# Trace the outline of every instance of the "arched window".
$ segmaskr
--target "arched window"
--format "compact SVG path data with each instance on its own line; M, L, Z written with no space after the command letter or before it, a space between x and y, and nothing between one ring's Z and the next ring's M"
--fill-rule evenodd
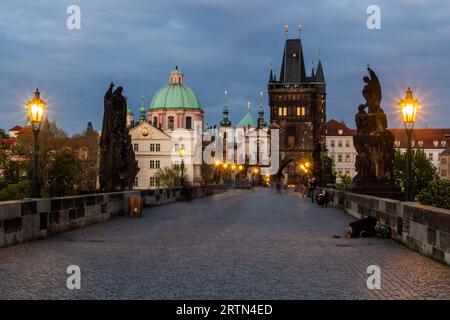
M168 129L173 130L174 128L174 118L173 116L169 116L168 119Z
M294 146L296 143L296 131L295 127L291 126L292 127L288 127L287 132L287 146Z

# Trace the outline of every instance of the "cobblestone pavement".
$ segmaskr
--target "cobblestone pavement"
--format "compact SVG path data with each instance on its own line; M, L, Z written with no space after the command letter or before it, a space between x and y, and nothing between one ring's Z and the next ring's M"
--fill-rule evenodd
M0 298L5 299L81 299L135 298L156 299L378 299L450 298L450 268L418 254L390 240L374 239L335 239L332 235L343 234L351 218L341 211L330 208L320 208L293 192L286 192L280 195L270 189L258 189L253 191L232 190L188 203L178 203L146 209L142 219L119 218L42 240L0 249ZM72 263L81 267L81 289L72 291L66 288L66 267ZM366 288L367 267L374 264L381 268L381 290L370 290Z

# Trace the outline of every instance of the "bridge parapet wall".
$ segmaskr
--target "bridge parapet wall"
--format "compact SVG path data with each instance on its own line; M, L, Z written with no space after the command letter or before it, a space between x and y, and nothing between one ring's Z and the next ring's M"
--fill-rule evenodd
M88 225L128 214L128 197L140 197L142 207L149 207L162 205L181 200L181 188L163 188L151 190L138 190L110 193L106 193L52 198L34 199L27 199L20 201L14 201L0 202L0 248L47 237L51 235L84 227ZM226 189L222 186L204 186L191 188L192 198L202 197L221 192Z
M371 216L376 217L378 221L389 226L391 229L392 238L403 243L408 247L423 254L445 263L450 264L450 210L442 209L411 202L406 202L341 191L330 189L324 189L330 193L330 202L332 206L343 210L352 216L358 219L362 217Z

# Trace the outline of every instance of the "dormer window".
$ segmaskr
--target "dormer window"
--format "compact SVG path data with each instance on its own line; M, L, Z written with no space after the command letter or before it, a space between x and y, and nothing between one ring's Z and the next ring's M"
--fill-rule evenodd
M339 129L338 132L339 135L342 135L343 133L343 129Z
M396 142L395 140L395 145L397 148L400 147L401 142L398 140Z
M438 147L439 143L439 141L433 141L433 143L434 147Z
M419 147L423 147L423 141L418 141L418 145Z
M441 145L442 147L446 147L446 142L444 139L442 142L441 140Z

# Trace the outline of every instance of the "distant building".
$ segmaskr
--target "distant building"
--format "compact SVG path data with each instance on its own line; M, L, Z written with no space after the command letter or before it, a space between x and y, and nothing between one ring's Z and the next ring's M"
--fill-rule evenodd
M24 128L18 125L14 126L13 128L9 129L9 137L13 139L17 138L18 135L18 133L19 135L22 130Z
M338 182L341 175L347 175L354 177L357 173L355 169L355 163L357 154L353 144L353 136L356 135L356 130L348 128L344 122L339 122L333 119L327 122L326 129L326 143L327 153L332 159ZM415 149L422 149L427 156L436 168L442 175L440 156L450 144L450 128L418 128L413 130L412 147ZM394 134L394 147L402 152L406 152L407 144L406 132L404 128L393 128L388 130ZM444 173L448 173L444 167Z
M182 163L178 153L180 148L184 148L186 153L183 159L185 166L185 175L189 183L196 185L200 184L202 180L201 171L201 165L193 163L195 147L194 134L194 124L199 126L198 131L203 132L204 113L201 107L200 102L193 90L184 84L184 76L177 66L169 75L169 83L160 88L154 95L147 111L142 98L141 103L139 121L135 121L133 112L131 107L128 108L127 124L129 125L133 146L140 170L135 180L134 187L138 189L154 188L160 185L157 175L159 169ZM180 138L176 137L181 130L186 130L190 133L189 137Z
M413 130L412 141L412 148L424 150L424 152L438 170L440 165L439 156L450 144L450 138L445 136L450 134L450 128L418 128ZM394 146L402 152L406 152L407 146L406 130L402 128L400 129L389 129L394 135L395 139Z
M323 68L319 59L316 70L312 69L311 73L306 71L301 39L286 39L282 60L280 75L278 80L271 69L268 84L268 89L270 112L270 120L271 128L279 129L279 140L280 170L285 178L283 183L289 185L296 185L300 183L302 172L297 164L303 161L313 161L313 174L320 180L322 176L320 154L312 152L324 147L325 141L326 101L326 86Z
M439 174L442 179L445 179L450 180L450 147L448 147L439 155L440 169Z
M326 146L327 154L332 160L334 167L337 182L340 182L340 176L347 175L353 178L357 173L355 169L356 155L357 155L356 150L353 144L353 136L356 135L356 130L348 128L344 122L339 122L333 119L326 123Z

